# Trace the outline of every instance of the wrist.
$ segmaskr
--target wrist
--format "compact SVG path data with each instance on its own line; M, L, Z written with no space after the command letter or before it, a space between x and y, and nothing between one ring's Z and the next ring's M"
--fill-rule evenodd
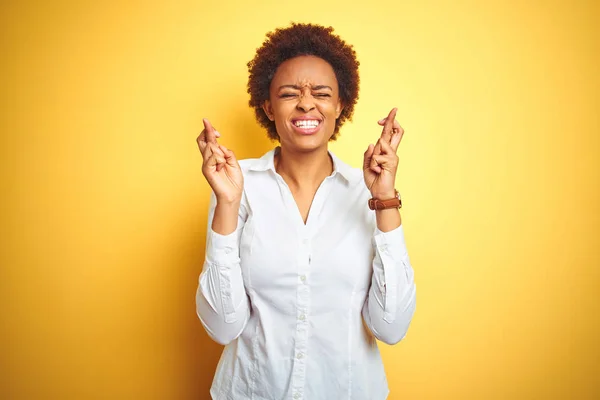
M378 229L382 232L388 232L393 230L399 227L402 223L401 219L400 210L396 208L390 209L383 209L375 211L376 217L376 221Z
M240 207L240 202L234 203L220 203L218 199L215 208L211 227L214 232L224 236L226 236L232 233L237 229L239 209Z
M235 207L240 205L241 201L241 193L240 195L228 196L216 196L217 205L227 207Z
M398 209L402 207L402 203L399 192L395 189L393 194L389 194L386 192L382 192L376 196L372 193L373 197L368 201L368 205L371 210L378 210L389 209L393 208Z
M391 199L396 197L396 193L395 189L390 189L392 190L373 192L371 192L372 198L380 200L384 200Z

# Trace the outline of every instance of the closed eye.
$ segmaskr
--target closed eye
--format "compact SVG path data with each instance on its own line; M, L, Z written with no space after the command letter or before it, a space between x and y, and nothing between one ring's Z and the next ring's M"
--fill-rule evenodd
M279 96L281 98L290 98L298 96L296 95L298 94L290 93L284 93Z

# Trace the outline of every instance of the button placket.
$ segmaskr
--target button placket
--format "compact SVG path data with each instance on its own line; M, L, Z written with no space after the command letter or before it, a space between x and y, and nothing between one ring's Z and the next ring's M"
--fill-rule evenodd
M308 274L310 266L310 239L307 227L304 226L298 230L298 240L297 269L298 273L297 290L296 338L295 336L294 360L292 370L292 386L294 394L294 398L302 398L304 390L305 380L307 351L308 329L308 318L310 298L310 288L308 284Z

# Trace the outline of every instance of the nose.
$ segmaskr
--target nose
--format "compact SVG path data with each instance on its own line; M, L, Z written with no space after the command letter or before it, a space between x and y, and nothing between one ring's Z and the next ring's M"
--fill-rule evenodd
M310 93L303 92L300 96L298 101L297 108L303 110L304 112L308 112L314 109L315 107L314 103L314 99Z

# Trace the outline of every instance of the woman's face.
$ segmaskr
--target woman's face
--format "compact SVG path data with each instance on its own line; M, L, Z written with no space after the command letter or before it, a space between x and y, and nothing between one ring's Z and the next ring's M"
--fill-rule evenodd
M276 129L282 146L292 150L306 152L326 146L334 132L336 120L343 109L339 96L338 82L333 69L329 63L322 59L314 56L298 56L282 63L277 70L270 86L270 99L265 102L263 108L270 120L275 122Z

